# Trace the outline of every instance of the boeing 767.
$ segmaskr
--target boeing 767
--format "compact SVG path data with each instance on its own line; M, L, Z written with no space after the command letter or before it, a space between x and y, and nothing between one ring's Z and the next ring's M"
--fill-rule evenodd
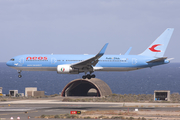
M8 66L17 70L18 70L19 75L17 77L22 78L21 71L57 71L57 73L62 74L75 74L84 73L86 74L81 77L84 79L89 78L87 79L95 78L95 74L91 74L95 71L129 71L141 69L169 63L171 59L164 57L164 54L170 39L174 30L173 28L167 28L146 50L140 54L138 55L129 55L131 48L123 55L104 55L106 49L108 45L108 43L107 42L97 55L92 55L57 55L49 54L51 55L45 54L35 54L21 55L14 57L7 62L7 66Z

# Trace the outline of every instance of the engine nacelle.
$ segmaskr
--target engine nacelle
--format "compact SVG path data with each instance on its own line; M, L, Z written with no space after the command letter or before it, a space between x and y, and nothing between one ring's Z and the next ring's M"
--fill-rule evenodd
M68 64L64 64L66 65L58 65L57 68L57 73L62 74L79 74L79 70L78 69L74 69L71 67L70 66L72 65Z

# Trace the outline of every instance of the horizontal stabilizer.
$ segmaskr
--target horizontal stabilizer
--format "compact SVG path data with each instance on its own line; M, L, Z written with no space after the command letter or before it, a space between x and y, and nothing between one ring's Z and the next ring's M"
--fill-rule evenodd
M169 58L166 60L170 61L174 59L175 58Z
M130 52L132 48L131 46L126 53L123 55L129 55Z
M160 57L162 58L158 58L147 62L148 63L152 63L164 61L164 60L168 58L166 57Z

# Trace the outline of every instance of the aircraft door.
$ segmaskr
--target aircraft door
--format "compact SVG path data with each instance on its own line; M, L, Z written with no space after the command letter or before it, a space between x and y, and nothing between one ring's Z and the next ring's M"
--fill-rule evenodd
M137 63L137 59L136 58L132 58L132 65L136 65Z
M16 62L14 62L14 65L18 66L22 66L24 63L24 58L22 57Z
M51 64L55 64L57 61L57 59L55 58L51 58Z

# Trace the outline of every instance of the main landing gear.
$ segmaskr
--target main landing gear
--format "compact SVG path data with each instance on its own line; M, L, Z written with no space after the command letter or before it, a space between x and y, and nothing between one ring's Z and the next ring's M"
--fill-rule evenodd
M88 78L89 79L97 77L95 75L95 74L90 75L92 74L90 74L86 74L88 75L83 75L82 78L84 79Z
M23 71L19 70L21 71L18 71L18 75L19 73L18 77L21 78L22 77L21 72Z

